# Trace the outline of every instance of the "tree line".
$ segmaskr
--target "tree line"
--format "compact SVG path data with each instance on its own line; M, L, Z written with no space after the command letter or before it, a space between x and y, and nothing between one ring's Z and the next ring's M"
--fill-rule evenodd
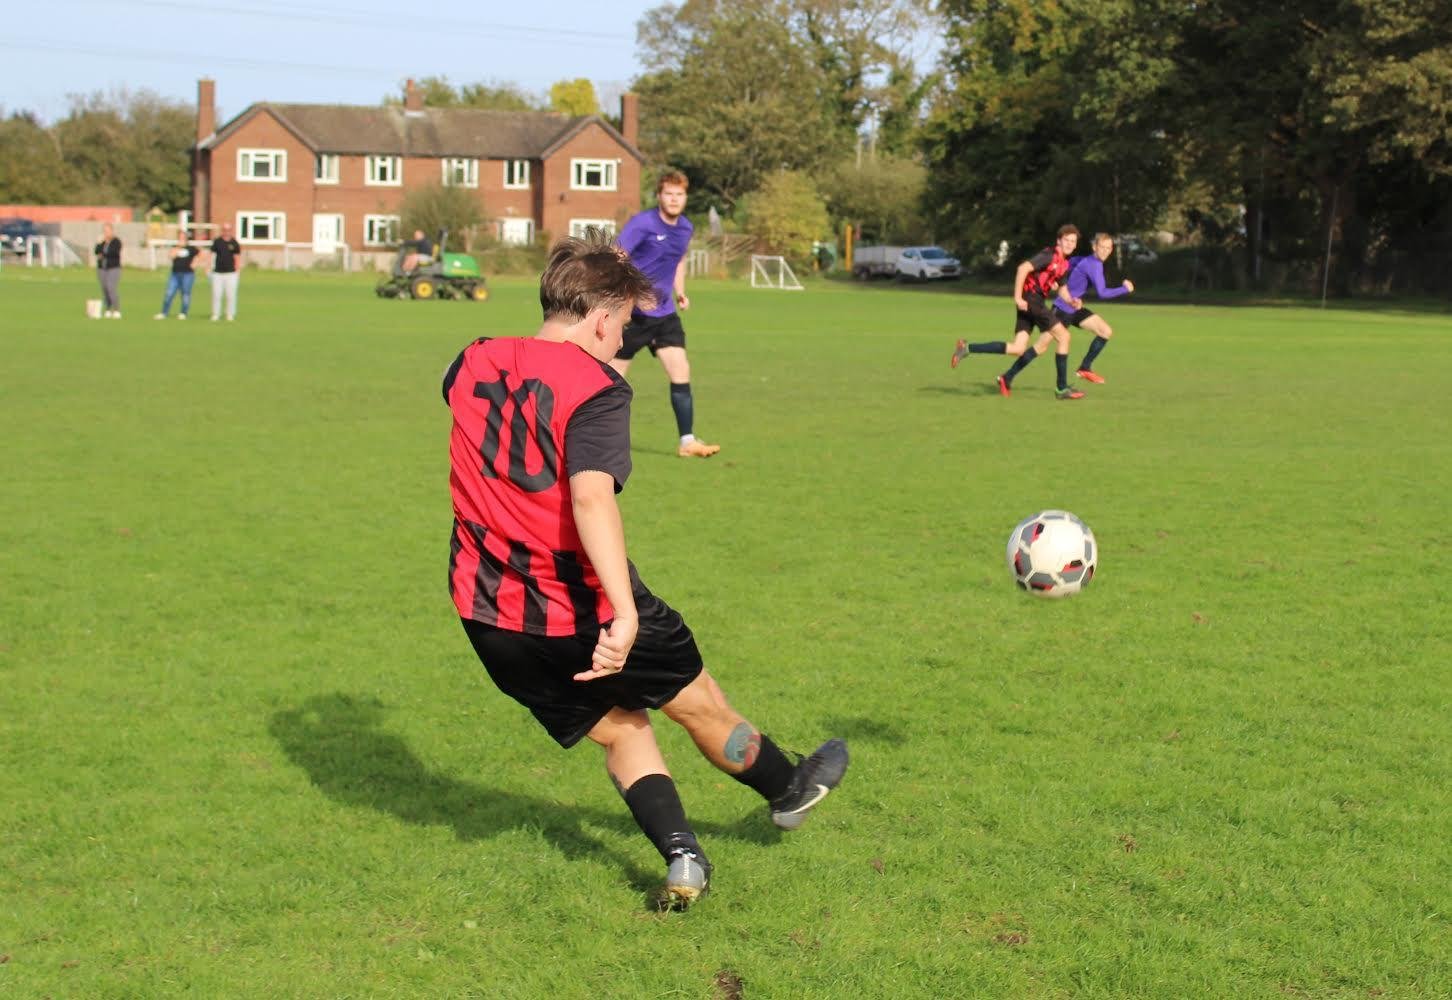
M1064 220L1090 230L1164 236L1188 281L1198 286L1331 291L1446 291L1441 276L1452 270L1452 22L1444 0L1190 0L757 0L688 0L651 9L638 24L641 147L650 169L681 168L692 180L692 212L716 208L727 228L762 235L776 250L800 259L849 225L865 241L941 243L981 266L1006 242L1014 255L1036 250ZM0 201L112 201L174 210L187 204L193 110L144 94L77 99L68 117L47 128L22 111L0 120ZM595 113L598 101L589 80L560 81L545 101L502 83L455 84L428 76L421 83L426 104Z

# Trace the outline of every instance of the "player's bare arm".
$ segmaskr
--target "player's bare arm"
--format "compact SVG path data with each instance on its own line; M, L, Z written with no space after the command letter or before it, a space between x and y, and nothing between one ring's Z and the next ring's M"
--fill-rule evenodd
M678 309L684 311L689 309L689 299L685 291L686 269L686 261L684 256L676 268L673 285L675 299Z
M1027 310L1027 303L1024 298L1022 289L1025 281L1033 269L1033 264L1029 261L1022 261L1018 267L1015 276L1013 290L1013 296L1016 307L1022 311Z
M569 477L574 520L584 549L601 582L601 587L614 610L614 618L608 629L602 629L593 654L591 669L574 675L574 680L587 681L621 672L634 642L639 623L630 583L622 521L615 497L615 479L606 472L586 470Z

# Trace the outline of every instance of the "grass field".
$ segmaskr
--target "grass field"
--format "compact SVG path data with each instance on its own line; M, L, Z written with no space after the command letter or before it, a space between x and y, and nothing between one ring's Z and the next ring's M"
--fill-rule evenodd
M633 555L649 585L686 614L714 671L738 706L788 748L846 736L855 758L846 782L799 834L779 836L752 794L710 769L667 721L657 729L717 873L712 896L686 915L646 911L664 868L615 795L592 748L564 753L487 682L454 617L444 584L450 517L440 373L471 337L533 332L539 311L532 281L499 281L489 304L377 301L364 279L247 272L236 324L153 322L163 276L127 272L122 321L86 321L92 274L0 271L4 488L0 493L0 760L0 997L938 998L943 997L1427 997L1452 995L1452 577L1447 506L1452 484L1452 318L1445 313L1107 304L1117 335L1097 367L1110 381L1074 404L1052 399L1052 362L1036 362L1007 401L991 385L1001 359L947 367L954 336L1001 337L1011 321L1008 301L939 289L819 284L794 295L698 281L687 318L700 434L724 447L712 461L677 460L664 376L648 357L635 365L634 473L621 499ZM1071 508L1095 528L1103 553L1094 585L1069 602L1038 601L1015 590L1002 561L1014 522L1041 507Z

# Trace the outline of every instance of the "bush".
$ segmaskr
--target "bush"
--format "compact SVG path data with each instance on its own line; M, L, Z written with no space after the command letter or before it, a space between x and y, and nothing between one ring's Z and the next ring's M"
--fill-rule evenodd
M796 268L809 268L813 258L813 244L830 235L830 221L825 204L810 178L804 172L782 171L767 178L759 189L745 198L746 230L759 236L762 252L781 254Z
M448 230L447 245L440 249L467 253L474 230L484 221L482 202L469 189L433 184L410 192L404 197L401 208L400 238L408 239L415 230L421 230L431 239L436 239L441 230Z

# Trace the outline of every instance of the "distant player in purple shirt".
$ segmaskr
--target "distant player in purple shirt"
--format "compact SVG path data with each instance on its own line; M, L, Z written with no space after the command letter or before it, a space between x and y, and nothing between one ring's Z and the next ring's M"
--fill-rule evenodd
M1111 288L1105 285L1103 263L1111 255L1114 245L1112 237L1102 232L1095 235L1091 248L1092 254L1073 258L1067 279L1054 300L1054 307L1066 316L1064 323L1085 329L1095 335L1076 373L1079 378L1092 383L1104 383L1105 379L1092 370L1093 363L1112 335L1112 328L1103 318L1081 304L1091 284L1100 299L1112 299L1131 293L1134 289L1133 282L1127 279L1119 286Z
M622 345L610 365L624 377L637 351L647 347L662 364L670 384L670 398L680 435L677 455L684 457L709 457L720 451L719 445L708 444L693 435L693 399L690 384L690 369L685 344L685 333L677 311L690 308L685 289L686 256L694 226L683 214L687 198L688 179L678 171L663 174L657 182L657 207L634 215L621 230L616 242L634 264L652 280L657 304L649 309L636 308L624 333Z

